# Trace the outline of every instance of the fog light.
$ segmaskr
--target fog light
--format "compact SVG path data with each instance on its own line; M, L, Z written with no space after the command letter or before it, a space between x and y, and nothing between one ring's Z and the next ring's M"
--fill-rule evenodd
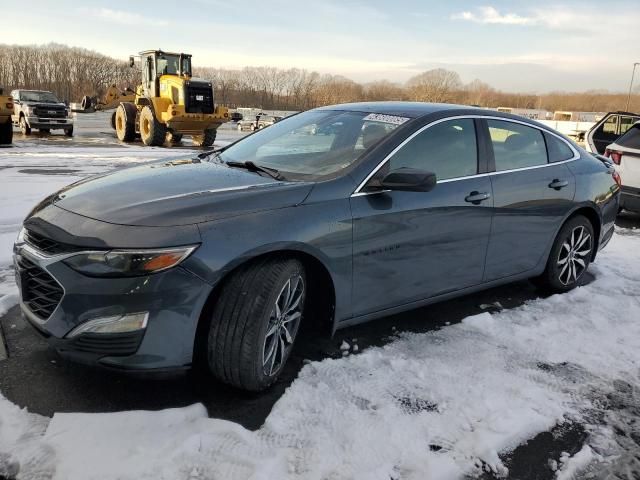
M65 336L68 338L72 338L84 333L105 334L112 334L132 332L146 328L148 320L148 312L142 312L138 313L128 314L108 317L104 317L91 320L80 325Z

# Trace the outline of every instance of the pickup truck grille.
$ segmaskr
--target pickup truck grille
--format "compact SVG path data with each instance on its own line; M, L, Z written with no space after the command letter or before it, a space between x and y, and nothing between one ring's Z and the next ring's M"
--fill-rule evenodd
M195 84L190 82L186 84L185 107L186 113L193 113L210 114L214 113L213 91L211 84L201 83Z
M51 107L43 106L36 106L33 111L36 116L44 118L66 118L67 116L65 108L57 106L49 106Z
M60 302L64 294L63 289L50 274L23 256L18 256L16 260L21 288L22 300L35 315L44 320L48 319L54 311Z

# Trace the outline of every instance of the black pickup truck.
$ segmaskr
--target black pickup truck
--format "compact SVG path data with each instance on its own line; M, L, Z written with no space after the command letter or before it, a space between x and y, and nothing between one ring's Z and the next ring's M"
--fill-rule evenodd
M21 131L24 135L29 135L34 128L46 133L56 129L63 129L66 136L73 137L73 119L70 115L70 111L68 107L57 98L52 92L36 90L25 90L21 89L12 91L11 95L14 103L14 111L12 117L12 121L14 125L19 127Z

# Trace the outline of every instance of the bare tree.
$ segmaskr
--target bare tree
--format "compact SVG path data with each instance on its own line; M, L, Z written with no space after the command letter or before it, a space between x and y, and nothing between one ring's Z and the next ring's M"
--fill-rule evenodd
M408 80L407 85L410 98L417 101L434 102L449 102L453 101L455 97L454 93L460 91L462 87L462 83L458 74L455 72L439 68L427 71L415 76Z

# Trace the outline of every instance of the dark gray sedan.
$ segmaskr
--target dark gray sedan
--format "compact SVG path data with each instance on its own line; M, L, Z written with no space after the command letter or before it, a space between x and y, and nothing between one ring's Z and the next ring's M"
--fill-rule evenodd
M30 213L14 247L23 315L64 357L126 371L157 371L189 367L202 361L218 379L247 390L260 390L272 384L284 367L302 322L321 322L330 331L419 306L520 279L532 278L546 288L560 293L576 286L597 253L611 238L619 202L619 180L610 166L547 127L520 117L461 106L412 103L363 103L325 107L292 116L222 149L179 161L157 162L78 182L47 198Z

